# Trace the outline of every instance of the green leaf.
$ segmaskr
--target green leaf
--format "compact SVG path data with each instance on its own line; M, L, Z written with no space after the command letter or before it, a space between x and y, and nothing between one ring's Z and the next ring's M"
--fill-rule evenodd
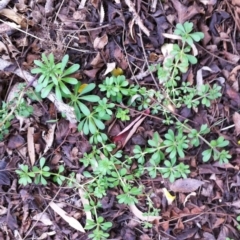
M76 115L77 120L79 121L81 118L81 113L77 103L74 103L74 111Z
M185 30L182 24L180 23L179 22L176 26L176 30L181 30L179 31L185 32ZM176 33L175 32L175 34L176 34ZM178 33L178 35L179 35L179 34Z
M190 33L193 29L193 23L191 22L185 22L183 25L186 32L186 33Z
M184 40L191 46L194 44L193 39L190 37L189 37Z
M87 121L85 121L83 127L83 131L85 135L88 135L89 133L89 125Z
M202 158L203 162L205 162L209 161L209 160L211 157L212 153L212 149L208 149L202 152L203 160Z
M52 84L54 83L50 84L46 87L41 90L41 96L42 98L46 98L49 94L52 89L54 84Z
M188 61L192 64L196 64L197 62L197 58L195 56L188 54L186 54Z
M61 71L63 72L66 67L67 64L69 59L69 55L65 55L62 60L61 63Z
M54 61L54 57L53 53L51 53L48 55L49 63L51 66L55 65Z
M70 91L63 82L59 82L60 89L66 94L67 94L67 95L72 93Z
M100 120L96 118L93 118L96 125L100 130L104 130L105 128L105 124Z
M62 100L62 96L59 86L56 86L55 89L56 98L61 101Z
M61 78L61 81L68 83L73 85L78 83L78 80L76 78L68 77L63 77L65 78Z
M83 96L79 97L79 99L84 100L90 102L98 102L100 100L99 96L93 95L86 95L88 96Z
M97 130L95 125L93 121L93 119L89 119L89 129L91 133L91 134L95 134L95 133Z
M43 168L44 164L45 166L46 159L43 157L41 157L39 163L40 163L40 167Z
M79 107L81 111L85 116L89 116L90 115L90 111L86 105L79 101L77 102Z
M204 38L204 34L201 32L194 32L196 33L191 33L191 35L190 35L193 39L194 41L198 42L202 39Z
M62 75L62 77L69 75L77 71L80 67L80 65L79 64L75 64L73 65L66 70L64 72Z
M41 68L43 68L45 65L41 62L43 61L35 60L34 59L34 64L40 67Z
M93 90L94 89L96 85L93 83L88 84L81 92L80 95L82 95Z
M34 74L43 73L43 70L40 68L35 68L31 70L31 73Z
M217 147L224 147L229 145L229 141L225 140L224 137L220 136L217 140Z

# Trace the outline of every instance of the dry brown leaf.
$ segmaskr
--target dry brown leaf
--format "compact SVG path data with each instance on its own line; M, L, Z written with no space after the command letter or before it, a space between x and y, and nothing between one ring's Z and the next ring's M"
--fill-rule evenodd
M105 11L104 8L103 3L101 3L100 10L100 12L99 16L100 14L100 19L99 23L101 26L104 20L105 15Z
M90 1L93 6L94 6L97 10L99 5L101 1L101 0L92 0Z
M203 70L212 72L211 68L207 67L208 66L204 66L198 70L197 73L197 74L196 78L197 82L196 86L198 90L199 92L201 87L204 83L203 80L202 72Z
M81 224L76 219L72 217L68 216L67 212L66 212L62 209L56 204L54 202L50 202L49 205L55 212L59 215L73 228L78 231L85 233L85 231Z
M106 45L108 42L108 38L107 34L105 34L101 37L98 37L94 40L93 45L94 49L103 49Z
M34 132L34 128L32 127L28 127L27 138L27 140L28 152L32 167L34 165L35 161L35 155L34 140L34 136L33 138Z
M180 2L181 1L171 0L172 3L178 14L178 18L176 19L180 22L178 23L183 23L187 21L188 19L188 21L197 14L201 13L202 11L202 10L194 0L194 2L193 4L188 7L187 7Z
M233 115L233 120L235 127L236 135L237 137L240 133L240 114L237 112L236 111Z
M16 24L17 23L10 22L7 22L0 24L0 34L5 34L10 35L14 32L19 28L21 28L21 26Z
M223 51L219 53L222 53L224 56L224 58L236 64L237 64L240 58L239 55L233 54L229 52L225 51Z
M185 197L183 204L184 208L187 202L191 196L196 196L196 194L197 193L193 192L189 194Z
M79 5L78 9L82 9L85 8L86 0L81 0L80 4Z
M126 127L116 136L114 136L112 141L120 148L123 148L136 131L137 129L141 124L147 116L145 114L144 116L140 115ZM144 111L144 113L149 114L149 110L148 109Z
M139 27L147 36L150 36L150 32L144 25L140 17L136 11L135 9L135 5L132 1L128 0L125 0L125 2L129 8L129 11L132 12L133 16L132 20L133 18L133 20Z
M113 63L107 63L107 68L103 75L104 75L104 76L113 71L116 67L116 62L111 62Z
M41 221L44 225L48 226L53 225L53 223L50 219L48 214L46 212L43 212L39 213L34 216L33 217L32 219L37 221Z
M45 135L44 136L44 132L42 138L43 138L46 143L46 144L43 154L45 154L51 147L53 143L55 130L56 124L52 124L49 129L47 134Z
M205 5L215 5L217 0L200 0L200 2L201 2Z
M142 216L145 214L139 210L136 206L135 204L131 204L130 206L129 204L129 208L132 213L138 218L143 221L147 221L151 222L155 220L159 220L162 218L159 216Z
M234 67L229 75L228 80L230 83L233 89L237 91L238 93L239 89L238 76L238 72L240 69L240 65L236 65L238 66Z
M200 186L204 184L204 182L199 180L190 178L185 178L187 179L179 179L174 182L175 183L170 184L170 190L174 192L188 193L193 192L199 188Z
M52 13L54 9L53 6L53 2L55 1L51 0L46 0L45 7L45 12L46 16L50 16Z
M56 234L56 232L54 231L50 231L52 232L48 232L44 233L38 238L35 240L41 240L46 239L49 237L47 236L52 236Z
M172 196L166 188L163 188L162 190L167 200L169 206L170 205L171 205L175 199L176 197L177 196Z
M7 6L10 1L11 0L1 0L0 3L0 10L3 9Z
M0 216L3 215L7 214L8 210L8 209L1 205L0 206Z
M81 188L79 188L78 191L79 195L81 199L82 204L83 206L86 205L90 205L89 200L84 196L86 195L85 191ZM92 217L91 211L85 211L86 217L86 219L91 220L93 220ZM78 174L77 173L76 178L79 184L83 181L80 180L84 177L82 175Z
M0 9L0 14L10 19L21 26L21 27L26 28L27 26L27 19L22 15L15 12L14 10L10 9L2 9L1 11Z
M174 34L163 33L162 35L166 38L172 39L175 40L182 40L182 37Z

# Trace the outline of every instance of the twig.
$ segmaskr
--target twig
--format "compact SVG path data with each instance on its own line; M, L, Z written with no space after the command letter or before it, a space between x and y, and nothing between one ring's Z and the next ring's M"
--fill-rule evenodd
M150 34L149 30L145 27L140 17L136 11L134 7L135 6L134 3L133 3L129 0L125 0L126 3L129 8L129 11L133 13L133 20L134 18L136 23L142 31L148 36L150 36Z

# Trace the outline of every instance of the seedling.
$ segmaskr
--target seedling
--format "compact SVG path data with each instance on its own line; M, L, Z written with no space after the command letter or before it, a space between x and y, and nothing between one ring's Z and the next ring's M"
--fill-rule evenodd
M36 74L40 74L40 76L38 80L38 84L36 88L36 92L41 92L41 98L45 98L49 95L50 91L54 88L55 89L55 93L58 100L61 100L63 94L69 95L72 93L66 85L66 83L69 84L73 85L78 83L77 79L70 77L69 76L78 70L80 66L79 64L75 64L70 67L66 69L65 69L67 65L69 60L69 56L67 55L64 56L61 62L56 64L54 58L54 56L51 52L47 57L43 52L42 57L42 61L36 60L33 62L39 67L32 69L31 73Z

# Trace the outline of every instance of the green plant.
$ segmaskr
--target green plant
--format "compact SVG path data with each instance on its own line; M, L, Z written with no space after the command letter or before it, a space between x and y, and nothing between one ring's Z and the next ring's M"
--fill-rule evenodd
M8 134L9 132L9 128L11 124L10 122L14 117L14 115L12 114L9 115L9 105L7 103L3 102L1 103L0 114L0 142L4 137L4 136Z
M127 109L117 108L116 118L120 119L122 121L126 121L130 120L130 116L128 115L129 113L129 109Z
M16 115L22 116L27 118L28 117L33 113L33 107L27 104L25 100L22 98L19 103L19 104L16 109L15 114Z
M130 205L138 203L138 197L145 198L148 206L148 211L144 216L155 216L159 215L159 210L155 209L148 194L139 181L142 176L149 175L152 179L161 176L172 182L179 178L186 178L190 171L190 165L184 162L186 151L192 148L201 147L205 150L201 152L204 161L215 160L226 163L230 157L229 152L224 148L230 143L220 136L215 139L210 135L211 131L206 124L195 130L187 120L183 122L177 119L174 115L176 108L186 107L196 109L200 104L204 107L208 108L214 100L221 96L221 87L216 84L212 85L206 84L196 87L187 82L181 81L181 75L189 70L190 65L197 63L196 54L192 54L195 44L203 38L203 34L199 32L193 32L193 24L188 22L182 24L178 24L174 33L179 36L180 40L178 44L167 44L170 49L164 54L165 58L162 64L155 66L162 89L160 92L148 87L143 87L136 85L131 85L124 75L107 77L98 87L104 96L101 100L96 94L88 94L96 88L95 84L82 84L75 79L67 76L79 70L79 65L75 64L71 67L65 70L68 62L67 54L60 63L55 64L52 53L47 58L43 53L41 61L34 61L37 66L31 73L40 74L38 91L45 98L54 87L58 99L64 97L68 99L68 105L73 106L78 122L78 130L89 136L89 141L92 145L91 153L85 153L79 162L84 166L83 178L81 184L77 183L73 172L67 178L64 166L60 165L57 169L51 170L46 164L46 158L41 158L38 165L31 168L22 164L16 172L19 176L19 183L25 185L32 183L45 185L51 180L61 185L65 183L85 190L85 197L89 200L89 205L84 205L84 209L91 212L94 216L92 220L87 219L85 229L90 230L89 239L100 240L109 238L108 230L113 226L97 212L102 207L98 200L106 196L109 190L114 189L120 193L117 197L118 203ZM130 120L129 112L130 106L136 110L150 109L152 115L158 115L162 118L163 130L154 132L147 142L145 146L136 145L129 155L118 149L114 144L110 143L105 130L106 121L116 116L121 121ZM74 85L73 93L67 88L66 83ZM143 222L144 227L151 227L151 223ZM125 104L129 108L121 108Z
M109 235L106 231L113 226L111 222L104 222L104 218L102 216L98 216L97 212L97 208L101 208L101 204L99 203L95 204L95 202L91 200L89 205L84 204L84 210L92 212L94 215L96 220L93 220L87 219L85 229L88 230L93 230L92 233L89 234L88 237L94 240L99 240L106 239L110 236Z
M96 143L98 142L107 140L105 135L98 130L103 130L105 129L105 125L103 121L110 120L111 116L113 113L111 109L115 106L113 103L107 103L107 99L103 98L102 100L99 100L98 105L93 107L93 110L90 112L86 111L85 110L81 116L80 122L78 126L78 130L83 132L83 133L87 135L90 133L92 134L91 141L92 143L93 141Z
M132 85L130 86L129 87L129 83L126 79L124 75L120 75L116 77L114 76L108 77L104 80L102 84L99 84L100 91L105 92L106 92L106 97L111 99L114 102L118 102L118 103L122 102L123 98L123 96L130 96L135 94L137 90L137 87Z
M39 166L41 167L34 166L30 169L29 169L28 165L24 165L22 164L18 167L21 169L17 169L16 172L19 176L19 184L23 184L25 186L28 184L32 183L34 179L34 183L37 184L47 185L48 181L46 180L50 177L53 177L53 181L57 182L60 186L66 178L68 180L70 185L74 180L72 175L68 178L63 175L64 170L64 166L59 165L58 171L57 173L51 172L50 173L50 169L47 165L45 167L46 159L42 157L39 161Z
M194 41L197 42L204 38L204 34L201 32L192 32L193 28L193 23L189 22L185 22L184 24L178 23L174 32L177 35L181 36L182 38L183 43L187 43L191 46L193 45Z
M95 88L95 84L92 83L87 85L83 90L79 91L80 87L81 87L81 83L80 82L76 84L74 88L74 93L69 95L70 100L69 105L73 106L78 121L79 120L82 118L82 114L84 114L86 116L90 115L90 111L88 107L83 103L83 101L88 102L96 102L100 101L100 98L98 96L94 95L84 95L87 93L91 91Z
M181 37L182 45L174 44L167 44L167 50L165 54L165 59L162 66L159 64L151 69L157 69L157 71L159 80L166 90L167 95L175 105L178 108L185 104L189 108L196 107L200 104L209 107L212 100L214 100L221 96L221 87L215 84L214 84L212 88L207 84L200 85L198 90L196 87L191 87L189 83L180 82L180 74L187 72L190 64L197 64L197 58L191 54L191 50L194 46L194 42L198 42L204 37L203 33L199 32L193 32L193 24L189 22L185 22L184 24L177 24L174 33L175 34Z
M183 158L185 156L184 151L184 149L187 149L189 140L188 140L186 135L185 137L181 131L180 130L176 136L173 131L170 129L169 129L167 134L165 134L165 139L163 143L167 147L166 150L167 153L170 153L169 158L172 159L176 157L178 152L178 155Z
M203 161L206 162L213 156L214 161L219 160L220 163L228 163L228 159L232 158L231 157L231 155L226 150L222 150L220 153L218 150L218 148L222 148L227 146L229 143L229 141L225 140L222 136L215 140L211 140L209 145L210 149L204 150L202 153L203 157Z
M238 222L237 228L240 232L240 215L238 215L236 219L237 223Z
M42 61L36 60L34 62L37 67L31 70L31 73L36 74L40 74L40 76L38 80L38 84L36 88L36 92L41 92L41 98L45 98L49 95L50 91L54 88L55 89L55 93L58 100L61 100L63 94L69 95L72 93L66 85L66 83L69 84L73 85L78 83L77 79L68 76L75 72L80 68L79 64L75 64L70 67L66 69L65 69L67 65L69 60L69 56L65 55L62 60L62 61L56 64L54 58L54 56L51 52L47 57L43 52L42 57Z

